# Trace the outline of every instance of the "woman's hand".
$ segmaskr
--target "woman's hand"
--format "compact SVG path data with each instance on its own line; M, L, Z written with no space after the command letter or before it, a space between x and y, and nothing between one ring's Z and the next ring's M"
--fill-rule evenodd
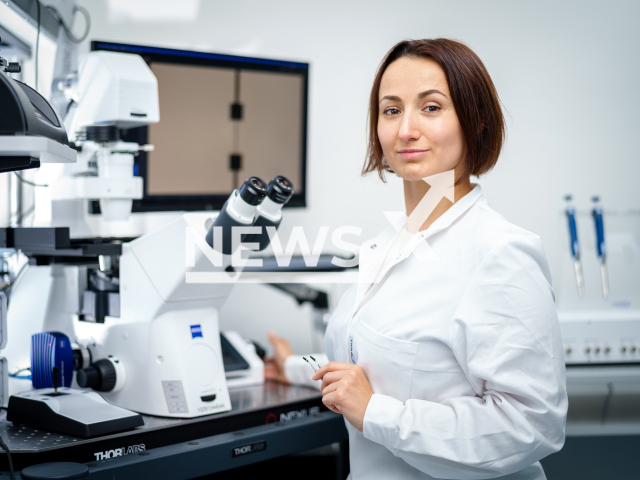
M333 361L319 369L312 378L316 380L322 379L321 392L323 396L322 402L332 411L343 414L347 421L357 429L362 432L365 413L371 397L374 393L362 368L357 365L337 362Z
M286 360L289 356L294 354L287 340L281 337L277 337L273 331L268 331L268 338L273 347L274 353L273 357L266 358L264 359L265 367L265 379L270 380L274 380L282 383L289 384L289 382L286 378L285 374L284 365Z

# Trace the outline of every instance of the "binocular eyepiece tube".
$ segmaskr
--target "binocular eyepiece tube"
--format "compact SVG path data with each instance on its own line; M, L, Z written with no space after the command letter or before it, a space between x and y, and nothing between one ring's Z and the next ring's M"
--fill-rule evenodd
M261 232L256 234L243 235L241 239L242 243L259 243L259 250L264 250L269 244L270 240L266 230L267 226L278 228L282 220L282 208L290 199L293 194L293 185L285 176L276 176L268 185L258 177L251 177L244 182L240 189L234 191L226 201L206 236L207 244L226 255L232 254L234 250L232 231L234 227L261 227ZM222 245L215 245L214 238L215 227L222 227Z
M260 216L269 218L274 221L276 221L282 217L281 211L283 206L289 201L293 193L293 186L289 180L283 176L277 176L269 183L267 196L257 209L260 215Z

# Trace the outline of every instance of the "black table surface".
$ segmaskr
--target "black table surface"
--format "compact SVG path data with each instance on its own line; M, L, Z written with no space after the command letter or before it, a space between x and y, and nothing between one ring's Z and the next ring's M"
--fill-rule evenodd
M267 382L263 385L229 390L233 410L228 412L187 419L172 418L143 415L144 425L128 431L87 439L34 428L22 424L16 425L6 420L6 410L0 414L0 434L10 450L15 465L19 469L29 465L50 461L71 461L83 463L96 460L95 453L117 448L141 448L145 450L261 425L269 423L284 422L316 414L327 409L322 405L320 393L316 390L304 387L285 385L273 382ZM0 455L0 471L6 468L6 454L2 451Z

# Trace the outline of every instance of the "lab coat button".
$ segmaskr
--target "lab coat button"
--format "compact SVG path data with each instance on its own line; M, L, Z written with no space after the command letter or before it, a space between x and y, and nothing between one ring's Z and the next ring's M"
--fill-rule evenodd
M370 248L373 249L374 249L378 246L376 244L372 244Z

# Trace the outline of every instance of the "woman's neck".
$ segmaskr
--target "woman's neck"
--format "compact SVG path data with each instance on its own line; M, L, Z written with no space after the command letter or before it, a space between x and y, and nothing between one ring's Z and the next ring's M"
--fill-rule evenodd
M410 181L404 180L404 194L406 211L407 217L411 214L419 203L431 188L430 185L423 181ZM417 231L424 231L431 225L454 204L444 196ZM456 202L472 190L473 186L468 177L454 187L454 198Z

